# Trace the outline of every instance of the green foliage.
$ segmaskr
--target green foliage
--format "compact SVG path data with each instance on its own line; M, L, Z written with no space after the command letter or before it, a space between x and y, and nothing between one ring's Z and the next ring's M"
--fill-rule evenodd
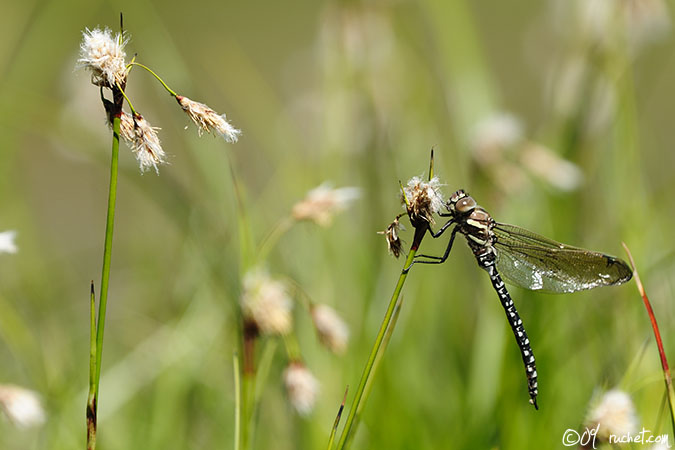
M430 147L435 147L435 173L446 185L445 194L462 187L496 217L564 242L622 256L621 240L631 247L660 324L666 352L675 349L673 295L675 191L672 113L673 37L637 48L619 31L605 47L590 42L578 20L579 2L510 2L466 1L296 3L206 2L187 15L185 2L119 2L94 10L87 1L56 2L10 2L0 31L0 90L5 107L0 112L0 230L18 229L17 255L0 254L0 383L15 383L41 392L49 416L45 426L23 431L0 419L0 449L60 449L84 448L89 348L89 282L100 274L111 142L98 94L83 70L72 72L83 27L115 27L120 9L132 39L128 48L182 94L205 100L244 132L235 146L207 135L201 138L162 87L140 70L132 71L128 90L136 108L157 127L171 164L141 176L131 151L121 146L114 245L99 403L99 449L233 448L236 400L231 356L238 349L240 280L241 226L257 244L308 190L329 179L337 186L360 186L362 198L325 229L306 222L291 228L269 255L270 273L295 280L313 300L334 306L351 326L351 340L345 356L330 355L319 343L300 301L295 309L297 339L305 362L322 384L315 412L305 419L292 413L280 379L287 360L280 344L272 359L257 414L253 449L325 448L346 385L355 388L404 261L389 257L380 231L401 211L398 182L426 171ZM510 289L537 355L540 389L538 412L529 404L522 362L497 297L467 248L459 241L445 265L414 267L406 282L398 325L381 362L352 448L499 448L504 449L559 448L564 430L581 426L594 392L618 386L632 395L642 425L656 433L672 432L662 410L663 382L649 322L633 285L555 296ZM585 181L574 191L561 191L534 174L520 146L503 153L512 171L499 172L478 160L470 145L474 124L500 110L520 117L527 141L543 144L579 167ZM556 106L570 60L587 69L566 113ZM423 252L441 254L444 243L424 240ZM242 221L236 195L245 203L247 217ZM241 190L234 192L231 169Z

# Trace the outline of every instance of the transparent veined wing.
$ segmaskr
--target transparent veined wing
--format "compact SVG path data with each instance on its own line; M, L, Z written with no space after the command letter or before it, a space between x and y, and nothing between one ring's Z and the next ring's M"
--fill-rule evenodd
M497 269L506 280L518 286L528 289L556 293L566 293L624 283L632 278L632 271L626 262L618 258L601 253L562 244L519 227L497 222L492 230L496 236L495 248L497 255Z

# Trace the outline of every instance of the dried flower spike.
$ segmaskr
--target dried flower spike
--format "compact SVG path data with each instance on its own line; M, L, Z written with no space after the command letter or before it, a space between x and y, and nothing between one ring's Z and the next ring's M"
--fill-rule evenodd
M145 172L152 166L158 174L159 173L157 165L165 163L165 154L161 146L157 132L160 128L153 127L139 114L135 114L133 118L134 126L134 141L132 150L136 155L140 168L141 172Z
M233 126L227 121L225 114L220 115L206 105L192 100L183 96L177 95L176 99L183 110L197 126L200 135L204 132L220 134L227 142L235 143L242 132Z
M12 230L7 230L9 231L0 232L0 253L17 253L18 249L15 243L16 231Z
M424 181L421 177L412 177L404 188L402 201L406 206L408 215L413 223L420 219L430 223L434 223L433 214L438 213L443 205L442 195L440 191L440 183L437 176L428 181Z
M125 59L126 55L124 48L128 41L119 33L113 35L110 29L106 28L102 30L97 28L93 30L86 29L83 33L83 40L80 46L80 57L77 62L90 71L92 75L92 84L99 86L113 88L118 85L123 87L125 83L127 74Z
M121 137L125 140L130 147L133 148L136 137L135 128L135 124L132 116L126 112L122 111L120 118L120 133ZM112 121L113 120L109 119L109 125L112 129Z
M265 270L257 268L250 271L245 275L243 282L243 293L241 299L242 310L245 317L253 321L258 327L262 334L276 334L285 335L291 331L292 323L291 310L293 305L285 284L277 280L273 280Z
M326 305L316 305L311 308L311 315L315 326L319 336L320 340L328 349L337 354L343 354L347 346L349 335L349 329L347 325L334 309Z
M306 367L300 362L291 362L284 372L283 376L284 382L291 404L300 415L306 416L312 411L318 395L320 386L318 381Z
M586 422L587 427L593 428L599 425L599 430L597 436L600 442L607 442L610 435L623 436L637 433L638 422L633 403L629 395L622 391L614 389L607 392L603 395L599 402L591 411Z
M0 407L11 421L19 427L26 428L44 423L45 419L45 413L42 407L38 394L30 390L11 385L0 385Z
M328 183L324 183L309 192L303 200L295 204L292 209L292 216L296 221L307 220L312 221L321 226L327 226L331 224L334 214L347 208L349 204L360 196L360 189L353 187L348 187L332 189Z
M398 258L402 251L402 244L401 240L399 236L399 230L403 228L402 223L401 225L398 216L387 228L385 231L380 231L377 233L385 236L389 253Z

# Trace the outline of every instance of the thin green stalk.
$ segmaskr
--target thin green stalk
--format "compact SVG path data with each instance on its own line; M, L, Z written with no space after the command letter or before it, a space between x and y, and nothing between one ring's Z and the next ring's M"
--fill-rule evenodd
M335 419L333 427L330 434L328 443L327 450L332 450L332 447L335 437L339 424L346 400L349 388L348 385L344 394L343 399Z
M255 390L255 374L244 371L242 379L242 419L241 436L242 444L241 448L245 450L249 449L251 445L250 440L251 421L253 414L253 402L252 398Z
M355 420L357 412L363 408L362 403L364 391L366 386L374 375L373 367L392 319L400 294L408 273L405 269L410 267L413 261L420 242L427 228L417 228L414 240L404 266L393 293L379 331L358 385L352 405L337 447L340 450L347 448L347 441L353 431L352 429L355 425ZM382 354L386 349L386 343L382 350Z
M251 418L248 431L251 437L256 437L255 436L260 400L262 396L271 367L273 358L278 342L274 339L266 339L262 351L257 367L256 374L256 381L253 388L251 403Z
M386 331L382 345L380 350L376 356L372 370L373 374L366 384L361 402L356 412L354 423L352 426L353 431L347 441L347 445L350 445L351 441L356 433L356 431L360 422L360 416L363 408L368 399L373 386L374 376L377 372L380 363L384 354L384 350L386 349L391 338L399 316L403 300L401 296L397 303L389 326Z
M291 228L295 221L292 217L288 216L279 221L260 243L257 249L256 256L257 261L265 261L270 251L279 241L282 236Z
M136 66L140 67L144 69L154 76L163 86L173 97L176 97L178 94L171 89L155 72L146 66L140 63L136 62L132 62L128 65L131 66Z
M87 450L94 450L96 446L97 410L96 405L96 315L96 310L94 284L92 280L90 291L90 358L89 381L89 389L86 414L87 426Z
M296 336L292 331L282 337L285 345L288 357L290 361L302 361L301 353L298 341Z
M259 360L257 368L257 375L259 382L257 385L254 395L254 404L256 408L259 403L262 396L266 381L271 369L273 359L278 343L277 339L266 339Z
M234 450L241 450L241 426L242 422L241 417L241 386L239 362L239 357L236 351L233 356L234 387L235 393L235 422L234 445Z
M116 197L118 173L119 146L120 126L120 118L119 114L115 114L113 121L113 135L111 156L110 177L107 215L101 284L100 290L96 342L96 364L95 395L97 400L99 397L99 390L101 366L102 348L103 344L106 312L110 271Z

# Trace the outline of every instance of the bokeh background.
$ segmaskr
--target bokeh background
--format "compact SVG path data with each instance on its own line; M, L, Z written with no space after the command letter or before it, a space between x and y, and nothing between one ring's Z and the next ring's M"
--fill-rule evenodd
M266 261L271 274L294 280L315 300L337 308L352 329L347 354L332 356L318 344L312 324L300 303L295 309L295 328L305 362L322 384L314 413L299 418L288 404L280 378L287 358L278 344L259 408L254 449L324 448L346 384L355 388L403 262L388 255L380 231L401 211L398 181L426 173L431 146L446 196L463 187L500 221L515 223L555 239L623 257L622 240L631 247L657 314L667 351L675 348L673 296L675 195L675 126L675 42L670 27L672 7L657 0L442 1L244 2L101 2L5 1L0 26L0 230L17 229L18 254L0 254L0 380L39 391L49 418L43 427L20 429L0 419L0 449L84 449L88 358L89 282L99 280L106 209L110 137L97 91L84 71L75 69L82 29L104 25L117 30L120 10L132 39L126 52L157 71L177 91L222 111L244 133L236 145L198 134L175 103L151 77L134 69L127 88L135 106L160 132L171 164L141 176L132 153L123 147L100 401L99 447L107 449L232 448L234 428L233 353L237 347L237 304L240 291L240 235L244 230L258 243L308 190L324 182L361 188L361 199L325 229L306 222L291 228ZM559 448L564 430L581 426L594 395L618 386L632 396L641 425L655 433L671 432L663 412L664 387L650 326L634 284L557 297L511 288L538 359L541 410L530 407L520 356L495 293L465 245L457 245L446 265L415 267L405 287L402 314L376 380L355 443L355 448ZM232 173L240 183L248 220L239 222ZM425 253L442 252L443 242L424 242Z

